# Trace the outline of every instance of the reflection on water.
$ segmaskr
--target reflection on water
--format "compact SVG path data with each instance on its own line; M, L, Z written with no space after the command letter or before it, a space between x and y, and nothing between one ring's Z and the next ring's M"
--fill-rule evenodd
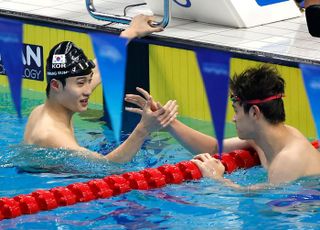
M184 150L187 154L185 155L175 156L178 150L184 149L180 146L167 144L167 140L171 139L166 136L162 137L158 134L155 140L147 141L131 162L121 164L110 162L101 158L97 159L91 156L89 152L80 152L59 148L44 148L33 145L19 144L13 144L1 147L2 154L0 156L0 167L15 167L21 172L25 171L26 172L38 173L42 172L59 173L71 173L84 176L85 177L101 177L112 174L120 174L129 171L138 171L148 167L156 167L166 163L175 163L192 157ZM93 133L91 138L96 140L85 147L87 148L105 155L112 151L116 146L115 142L108 141L103 135L95 133ZM84 133L82 136L88 135L88 133Z
M22 98L22 109L23 119L18 119L12 104L10 94L0 87L0 106L1 110L0 115L0 168L7 167L16 167L19 171L36 172L69 173L80 174L86 177L99 177L115 173L118 174L128 171L137 171L147 167L153 167L168 162L164 156L170 157L174 155L173 151L166 155L169 150L174 151L177 146L171 146L168 142L171 138L156 133L152 141L147 141L132 162L121 164L112 163L102 159L98 160L91 158L89 154L62 149L43 148L31 145L26 145L22 144L24 129L29 114L35 106L43 103L44 99L43 95L33 100ZM117 147L112 131L99 119L102 114L101 109L90 109L86 112L74 116L75 130L75 134L79 144L93 151L106 155ZM123 141L128 135L122 134ZM183 155L181 159L185 159ZM189 154L186 159L189 159Z
M320 211L320 177L310 177L301 179L286 185L255 192L238 192L222 185L218 182L207 179L182 183L178 185L169 185L163 188L147 191L135 191L119 196L56 209L52 211L18 217L18 219L5 220L0 222L0 229L25 229L34 228L39 229L52 228L67 229L71 228L122 229L148 228L153 229L259 229L319 229ZM40 104L42 100L23 100L23 119L18 120L10 102L10 96L0 94L0 197L5 196L13 197L18 194L26 194L38 189L49 189L56 186L66 186L72 183L90 180L88 178L102 177L112 174L119 174L129 171L138 171L148 167L157 167L167 163L171 164L190 159L192 155L183 148L165 133L156 133L146 142L133 160L125 164L117 164L102 160L93 159L87 154L61 149L40 148L36 146L20 144L23 138L23 133L28 113L35 105ZM104 155L116 148L112 133L103 123L94 118L93 110L89 110L89 116L84 115L74 117L76 137L80 145ZM255 167L248 170L240 170L225 176L241 185L249 185L266 182L267 178L265 170L260 167ZM209 123L191 121L190 125L208 133L213 132ZM36 173L23 173L27 171Z
M86 153L79 153L74 151L70 151L65 149L60 149L42 148L31 145L25 145L22 144L10 146L8 153L3 155L0 159L0 165L5 166L17 167L20 171L35 172L67 173L83 174L85 176L102 176L107 173L121 173L120 167L115 164L110 163L106 160L104 161L98 160L88 157Z

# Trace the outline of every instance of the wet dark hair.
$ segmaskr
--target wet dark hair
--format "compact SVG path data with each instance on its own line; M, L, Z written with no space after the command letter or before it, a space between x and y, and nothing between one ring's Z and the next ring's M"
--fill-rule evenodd
M280 75L276 68L266 64L251 68L250 68L239 74L235 74L232 78L230 82L230 87L231 93L235 95L239 98L239 102L240 106L243 106L245 113L248 113L252 105L258 106L260 110L263 114L267 121L273 124L277 124L285 121L285 115L284 104L282 98L280 98L261 103L253 104L255 103L246 103L246 101L258 99L262 100L272 96L280 94L284 94L285 81Z

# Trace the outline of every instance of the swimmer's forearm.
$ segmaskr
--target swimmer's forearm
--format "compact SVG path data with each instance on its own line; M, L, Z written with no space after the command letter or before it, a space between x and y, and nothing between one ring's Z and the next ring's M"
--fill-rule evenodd
M91 71L93 71L93 75L91 85L92 91L96 89L95 88L101 83L101 77L100 72L98 66L97 60L95 58L93 61L95 65L95 68Z
M248 192L255 191L264 190L268 188L273 187L273 185L264 183L263 184L259 184L248 186L242 186L238 184L237 184L230 180L225 178L221 178L217 179L218 178L211 178L218 181L222 183L226 186L231 188L237 191Z
M129 28L121 32L120 37L126 38L130 40L136 38L138 35L136 31Z
M240 190L242 191L246 188L244 187L243 187L235 183L228 179L224 178L217 179L215 178L211 178L218 181L222 183L226 186L232 188L236 190Z
M150 133L140 124L137 125L137 126L131 134L124 143L123 143L117 148L106 156L107 159L114 162L120 163L129 162L136 154L140 149L145 140L149 135Z
M181 122L176 119L170 125L167 129L174 138L178 140L181 144L182 145L191 152L195 154L202 153L213 153L217 152L217 143L216 139L207 135L197 131L185 125Z

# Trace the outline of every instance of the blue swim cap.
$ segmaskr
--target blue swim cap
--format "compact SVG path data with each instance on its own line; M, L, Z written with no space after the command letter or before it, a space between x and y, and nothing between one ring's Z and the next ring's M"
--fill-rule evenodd
M90 74L95 66L92 60L89 60L83 52L82 49L78 48L73 42L69 41L63 41L52 48L47 59L46 69L47 83L48 83L53 79L64 79L70 77L81 76L85 75Z

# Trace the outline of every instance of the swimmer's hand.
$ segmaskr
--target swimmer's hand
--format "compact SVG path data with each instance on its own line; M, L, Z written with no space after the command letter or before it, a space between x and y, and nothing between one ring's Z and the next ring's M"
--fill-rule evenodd
M204 153L196 156L191 161L195 163L197 165L201 172L204 178L205 177L212 178L212 179L219 180L223 180L223 175L225 171L225 168L221 161L213 157L208 153Z
M237 184L233 182L229 179L224 178L223 175L225 171L225 168L221 161L213 157L209 154L208 153L204 153L196 156L191 161L195 163L197 165L201 172L203 177L207 177L215 180L221 182L227 186L238 191L251 192L249 191L256 190L263 190L270 186L270 183L269 185L265 184L260 184L248 186L242 186Z
M148 97L144 105L143 109L139 108L130 108L126 107L127 111L139 114L142 116L139 124L143 126L149 133L155 131L165 128L175 119L177 115L177 111L178 107L175 101L170 100L162 107L160 103L156 103L155 105L158 109L154 111L151 108L153 101L151 96Z
M156 103L148 92L143 89L139 87L136 87L136 90L143 95L143 97L139 95L133 94L126 94L125 99L125 101L136 105L142 109L145 105L147 101L148 100L146 99L151 97L151 105L150 107L152 111L156 111L156 110L160 109L160 108L157 103ZM158 103L161 105L159 102Z
M160 124L159 128L166 128L171 122L175 120L178 114L178 106L175 100L170 100L163 106L158 102L156 103L152 98L149 93L141 88L137 87L137 91L141 93L143 96L132 94L127 94L125 98L125 101L136 105L141 108L135 108L125 107L126 111L142 114L142 112L146 105L148 100L150 100L149 104L151 112L156 112L160 110L163 112L158 112L157 119L159 124Z
M138 37L138 38L143 37L150 34L154 32L159 32L163 31L163 28L161 27L153 27L150 25L153 20L154 22L154 17L152 16L140 15L136 15L132 20L129 27L120 34L120 36L125 37L131 39Z

